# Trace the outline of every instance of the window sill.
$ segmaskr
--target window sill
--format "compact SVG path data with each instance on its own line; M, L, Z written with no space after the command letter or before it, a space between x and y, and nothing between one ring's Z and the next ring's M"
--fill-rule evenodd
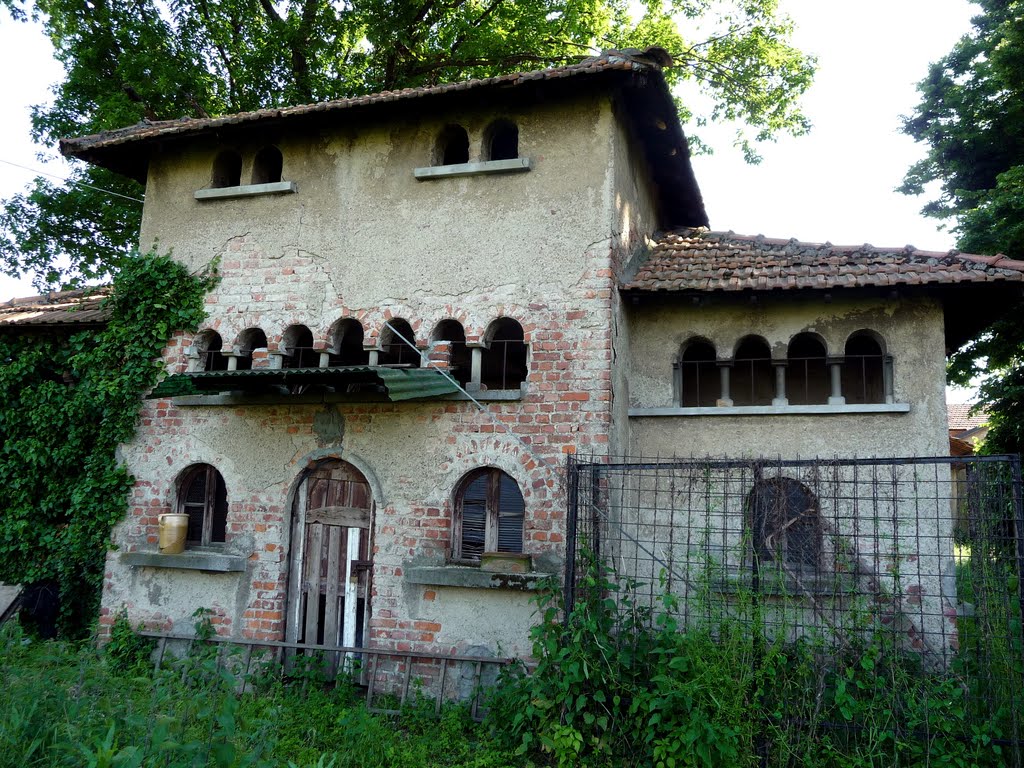
M162 554L158 552L127 552L120 555L121 562L133 567L146 567L224 573L245 572L246 560L243 556L223 554L209 551L192 550L177 554Z
M541 582L554 574L540 572L522 573L500 573L484 571L477 567L451 565L447 566L428 566L406 567L405 572L405 580L411 584L479 589L501 589L519 591L532 591L537 589Z
M426 181L444 178L499 174L520 173L531 171L532 165L530 159L525 157L503 160L495 160L446 165L415 168L413 172L416 179L422 181Z
M909 413L911 404L905 403L888 404L836 405L740 406L720 407L671 407L649 408L631 407L628 412L629 417L708 416L765 416L834 415L900 413Z
M288 194L297 192L297 184L293 181L284 181L271 183L245 185L230 187L203 189L195 191L194 196L197 201L215 200L278 194Z

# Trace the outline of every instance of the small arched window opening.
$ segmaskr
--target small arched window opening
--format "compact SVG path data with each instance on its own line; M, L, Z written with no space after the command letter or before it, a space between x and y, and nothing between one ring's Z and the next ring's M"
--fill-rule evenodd
M453 560L478 563L485 552L521 553L523 549L525 510L524 498L515 480L497 468L485 468L468 473L457 486L454 502L453 529Z
M386 326L382 334L381 350L378 356L378 365L400 366L414 368L420 367L421 360L419 351L415 346L415 338L410 324L405 319L397 318L389 321L390 327Z
M842 391L847 403L852 404L886 403L885 370L885 357L880 343L871 332L866 330L853 333L846 342L842 370Z
M800 333L790 341L787 353L786 376L786 395L789 403L793 405L824 404L828 402L830 387L825 345L816 335L808 333Z
M267 348L267 338L262 329L256 328L250 328L245 330L239 335L236 347L238 357L236 366L237 370L250 370L252 367L252 354L254 350Z
M313 335L309 328L303 325L294 325L287 328L282 339L282 350L285 354L283 361L283 368L313 368L319 366L319 351L313 349Z
M694 339L687 342L683 348L679 363L680 379L680 407L715 407L721 393L721 382L717 364L715 347L709 342L702 339Z
M508 120L497 120L489 126L484 135L485 160L501 160L514 159L519 156L519 148L518 143L519 133L516 124Z
M337 324L333 337L333 341L329 357L329 365L338 367L349 366L366 366L369 361L369 352L363 349L364 329L359 322L351 318L346 318Z
M734 406L770 405L774 397L774 386L773 369L770 349L767 342L762 338L753 336L743 338L736 349L732 374L732 392Z
M252 179L252 184L263 184L280 182L282 178L283 158L281 151L276 146L267 146L260 149L255 155L253 164Z
M453 124L445 127L438 138L435 153L435 160L434 165L448 165L465 163L469 162L469 139L466 129L459 125Z
M514 389L520 387L528 376L527 350L521 325L515 319L504 317L493 322L484 337L490 341L482 353L481 368L481 387L487 389Z
M178 512L188 515L187 542L199 545L208 545L226 542L227 501L226 489L222 476L215 468L207 464L199 464L188 468L181 476L178 486Z
M241 182L242 159L239 153L232 150L224 150L219 153L214 160L212 173L211 186L215 188L223 188L240 186Z
M804 572L815 572L820 568L822 559L822 525L819 505L816 496L803 484L790 478L778 477L756 481L747 499L747 514L755 566L773 563Z
M211 330L206 330L197 335L193 343L194 349L199 358L198 369L204 371L222 371L227 370L228 360L222 353L223 343L219 334Z
M471 380L471 353L466 344L465 333L462 325L458 321L451 319L445 319L438 324L431 335L431 363L443 368L446 363L450 375L457 381L464 386ZM436 350L443 350L443 345L447 345L447 349L442 352Z

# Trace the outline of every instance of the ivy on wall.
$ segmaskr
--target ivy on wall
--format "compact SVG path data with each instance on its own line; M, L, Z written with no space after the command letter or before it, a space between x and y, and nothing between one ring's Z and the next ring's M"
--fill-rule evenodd
M141 394L155 384L163 369L159 354L174 330L193 330L205 316L204 297L216 280L211 272L195 276L170 258L150 253L130 259L114 279L112 294L103 304L110 316L104 329L81 331L68 337L27 334L0 336L0 583L55 585L60 601L59 631L66 636L85 635L96 614L112 526L124 517L133 479L117 459L117 446L132 439L138 422Z

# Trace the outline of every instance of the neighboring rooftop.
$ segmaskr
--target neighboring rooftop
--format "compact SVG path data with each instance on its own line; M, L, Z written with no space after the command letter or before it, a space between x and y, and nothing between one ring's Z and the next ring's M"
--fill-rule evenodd
M947 403L947 411L948 427L950 431L956 433L969 432L985 425L990 415L983 409L972 414L972 410L976 407L972 404L959 404Z
M51 292L45 295L11 299L0 304L0 330L28 328L42 326L48 327L65 326L99 326L106 322L109 313L100 306L109 293L109 287L102 287L58 292Z

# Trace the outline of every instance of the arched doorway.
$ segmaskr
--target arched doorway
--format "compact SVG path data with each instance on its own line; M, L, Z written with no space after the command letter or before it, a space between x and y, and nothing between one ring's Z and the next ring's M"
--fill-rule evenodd
M296 492L292 520L288 616L285 640L308 645L336 645L362 648L370 612L372 561L372 524L373 502L371 488L363 474L349 463L339 460L329 460L320 464L305 477Z

